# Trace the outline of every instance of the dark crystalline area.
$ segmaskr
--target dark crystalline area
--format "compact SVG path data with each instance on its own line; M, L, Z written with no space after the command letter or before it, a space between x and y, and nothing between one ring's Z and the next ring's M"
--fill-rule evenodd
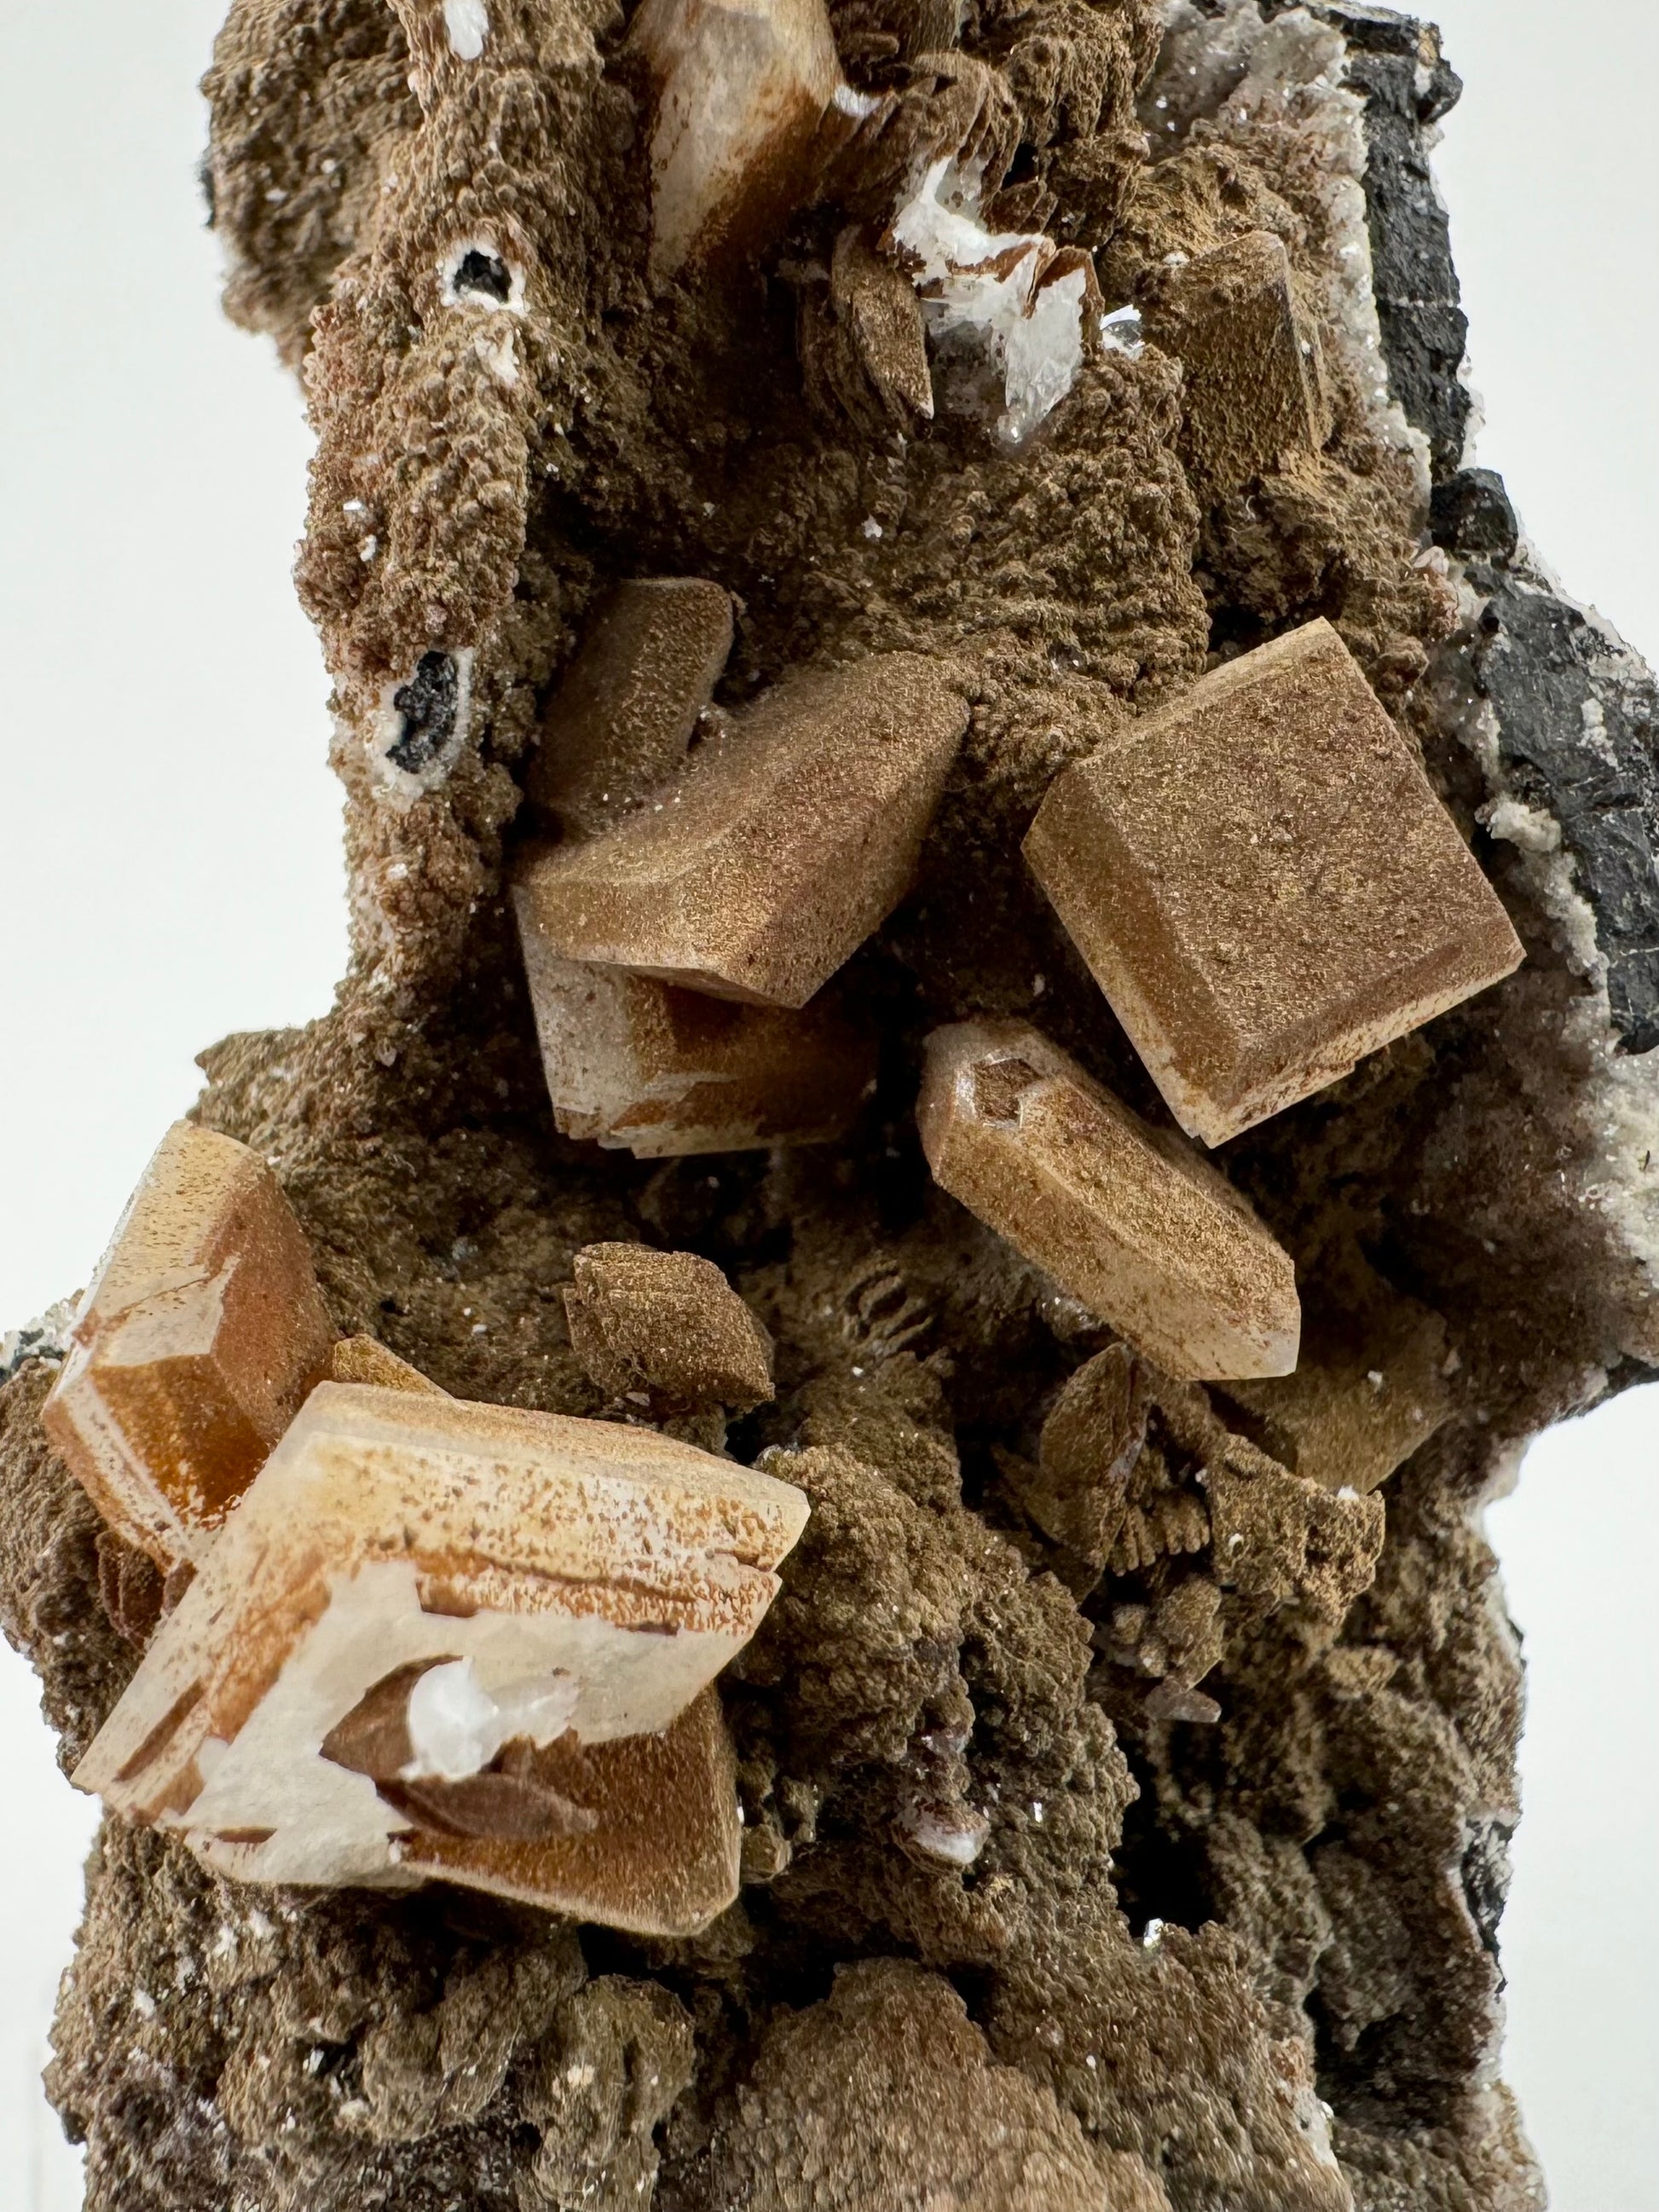
M86 2162L90 2212L1534 2212L1544 2191L1501 2073L1501 1923L1522 1696L1519 1649L1479 1521L1532 1435L1659 1365L1656 687L1634 654L1559 590L1466 442L1465 326L1429 155L1460 88L1432 27L1376 7L1247 0L838 0L757 9L755 116L687 167L662 118L728 62L675 0L234 0L205 83L228 312L295 367L318 440L298 586L328 655L351 878L353 963L326 1018L210 1047L190 1127L235 1188L144 1320L147 1458L119 1457L75 1406L115 1388L117 1301L8 1340L0 1390L0 1620L37 1668L62 1759L108 1799L47 2086ZM231 1752L185 1663L240 1515L368 1407L388 1464L447 1452L643 1453L711 1522L606 1525L596 1609L666 1674L711 1620L727 1642L661 1728L598 1747L501 1718L472 1767L404 1773L429 1661L341 1692L332 1771L411 1824L382 1865L265 1881L288 1812L188 1824ZM1132 922L1063 910L1037 811L1087 784L1106 838L1141 725L1177 762L1258 678L1340 765L1342 729L1410 803L1279 814L1243 868L1203 837L1254 804L1249 778L1181 779ZM1420 975L1295 1025L1310 945L1339 910L1420 952ZM270 1460L210 1530L179 1422L209 1371ZM1153 989L1169 945L1259 1023L1237 1083L1212 1034L1176 1036ZM1370 913L1361 860L1411 820L1472 921L1442 944L1443 901ZM186 1306L279 1247L319 1303L301 1348L280 1303ZM1203 946L1177 894L1200 865L1260 888L1261 917ZM499 1551L484 1565L547 1634L555 1569ZM283 1521L298 1668L327 1576ZM1016 246L997 302L938 210ZM422 1554L460 1640L495 1602ZM243 1717L280 1718L293 1673L248 1658ZM612 732L618 785L559 753L580 712L584 746ZM402 1506L358 1532L390 1591ZM781 1586L736 1626L736 1561ZM143 1776L193 1726L201 1741L133 1812ZM118 1763L106 1748L139 1705L164 1723ZM805 1524L755 1535L780 1493L799 1494Z

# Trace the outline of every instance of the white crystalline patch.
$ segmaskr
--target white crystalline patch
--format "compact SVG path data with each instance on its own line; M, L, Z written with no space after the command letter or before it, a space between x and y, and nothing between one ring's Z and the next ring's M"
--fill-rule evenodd
M996 427L1009 443L1022 443L1073 387L1083 360L1082 304L1087 282L1080 269L1040 289L1041 275L1054 254L1050 241L1041 235L986 231L976 217L979 178L946 158L931 166L915 197L898 212L892 238L909 261L929 330L937 341L965 338L978 344L1003 377L1005 410Z
M1014 319L1006 334L1005 350L1005 388L1008 408L1000 428L1011 442L1022 442L1072 389L1083 362L1083 302L1086 287L1085 271L1079 268L1039 290L1029 311Z
M843 83L837 86L833 97L833 105L842 113L860 121L866 118L882 105L877 97L861 94L848 84Z
M1101 339L1109 349L1122 351L1131 358L1137 358L1143 349L1142 323L1139 309L1127 305L1103 316L1099 326Z
M481 57L490 27L486 0L444 0L444 17L452 51L459 59L474 61Z
M472 1661L467 1658L432 1668L418 1680L409 1700L408 1725L414 1757L403 1771L405 1779L437 1778L453 1782L467 1778L488 1766L508 1741L527 1736L543 1747L566 1731L579 1702L579 1687L568 1674L535 1677L491 1693L478 1682Z

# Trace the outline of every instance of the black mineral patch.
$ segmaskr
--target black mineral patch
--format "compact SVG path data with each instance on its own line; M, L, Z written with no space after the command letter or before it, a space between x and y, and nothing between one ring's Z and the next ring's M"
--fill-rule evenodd
M476 248L468 251L460 260L453 283L456 297L486 298L504 305L509 301L512 288L511 275L507 264L496 254Z
M1659 853L1659 688L1649 670L1583 611L1526 577L1503 574L1484 614L1474 663L1476 684L1497 713L1500 757L1506 780L1517 797L1549 812L1560 824L1565 848L1577 865L1577 886L1594 910L1599 947L1606 959L1611 1015L1626 1049L1642 1053L1659 1045L1659 911L1656 911L1656 854Z
M1494 471L1469 467L1435 484L1431 498L1431 522L1435 543L1450 552L1486 560L1506 560L1515 552L1518 538L1518 521L1501 478Z
M1440 54L1438 33L1432 27L1379 8L1334 2L1314 11L1342 32L1350 46L1346 83L1364 97L1367 163L1364 181L1376 307L1391 390L1410 422L1428 437L1435 480L1454 474L1462 458L1470 408L1469 394L1458 378L1468 329L1452 259L1448 221L1431 173L1426 131L1456 103L1462 82Z
M459 714L459 678L457 663L451 654L433 651L422 655L412 677L394 693L392 705L400 720L399 733L386 756L398 768L411 775L422 772L440 757L454 736Z

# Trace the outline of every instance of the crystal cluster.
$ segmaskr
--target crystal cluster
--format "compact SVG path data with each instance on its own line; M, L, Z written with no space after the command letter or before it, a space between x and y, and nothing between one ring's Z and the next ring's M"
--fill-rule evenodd
M178 1829L205 1864L250 1881L405 1886L435 1876L659 1935L700 1927L736 1894L738 1833L732 1754L710 1683L752 1635L779 1585L773 1570L801 1532L806 1503L793 1487L652 1430L457 1401L371 1337L333 1338L301 1232L269 1166L240 1144L184 1122L167 1137L130 1205L76 1324L76 1338L42 1418L114 1533L174 1572L138 1673L76 1772L76 1783L135 1820ZM715 1267L695 1257L610 1245L578 1255L570 1316L577 1352L626 1395L747 1407L770 1393L769 1340Z
M408 1884L435 1875L612 1924L666 1935L701 1926L735 1895L738 1821L729 1751L708 1685L752 1634L779 1587L773 1570L804 1526L806 1502L790 1486L645 1430L351 1383L314 1389L150 1645L136 1679L76 1771L76 1781L128 1816L179 1830L206 1863L239 1878L265 1882Z

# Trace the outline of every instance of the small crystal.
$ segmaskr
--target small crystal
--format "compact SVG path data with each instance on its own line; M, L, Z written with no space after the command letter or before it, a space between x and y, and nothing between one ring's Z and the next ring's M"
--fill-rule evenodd
M546 952L538 927L532 885L521 882L514 895L530 988L556 1127L565 1134L645 1158L674 1157L829 1141L846 1133L875 1076L874 1042L822 997L799 1012L738 1005L616 969L572 963Z
M1162 349L1180 358L1184 374L1186 410L1182 455L1202 499L1212 501L1269 469L1288 454L1320 451L1331 430L1316 325L1303 314L1295 298L1285 246L1273 233L1252 232L1169 268L1157 278L1144 313L1146 334Z
M716 584L694 577L624 581L611 594L590 627L547 712L543 742L526 785L532 801L558 819L567 838L591 836L613 823L679 769L730 652L733 636L731 595Z
M846 669L799 678L763 697L703 746L653 806L631 815L600 837L533 854L518 879L521 927L550 956L620 968L731 1000L801 1008L891 910L909 887L922 842L967 723L967 708L941 668L919 655L896 653L870 658Z
M246 1145L183 1121L170 1129L145 1171L75 1320L74 1342L41 1415L47 1433L112 1530L167 1569L203 1554L312 1387L325 1372L334 1334L319 1294L307 1242L269 1165Z
M689 1253L658 1251L638 1244L602 1243L586 1247L574 1256L574 1285L564 1293L573 1346L589 1377L617 1396L642 1389L665 1406L720 1406L744 1411L773 1396L770 1338L714 1263Z
M780 230L811 188L827 117L844 137L862 118L836 102L845 88L824 0L645 0L634 19L629 42L649 66L657 103L650 148L653 228L648 264L653 282L670 279L684 266L763 245Z
M1028 1024L987 1021L950 1025L931 1036L917 1114L924 1149L937 1182L1067 1291L1173 1376L1182 1379L1287 1374L1296 1367L1299 1315L1291 1262L1240 1195L1176 1134L1151 1129Z
M805 1525L806 1500L792 1486L644 1429L331 1382L315 1389L152 1642L138 1673L76 1772L76 1783L126 1816L175 1829L216 1870L258 1882L405 1884L433 1874L641 1930L683 1932L720 1911L736 1890L737 1825L730 1753L708 1686L757 1628L779 1585L774 1570ZM641 1785L651 1777L701 1808L696 1828L653 1841Z
M1297 1372L1285 1379L1229 1384L1224 1395L1236 1405L1239 1426L1276 1462L1332 1491L1368 1495L1445 1423L1453 1407L1444 1375L1448 1336L1441 1317L1389 1288L1354 1249L1321 1262L1307 1288L1309 1322Z
M1182 1127L1215 1146L1346 1074L1360 1059L1511 972L1523 953L1502 905L1424 774L1334 629L1320 619L1224 665L1058 777L1025 840L1026 859Z

